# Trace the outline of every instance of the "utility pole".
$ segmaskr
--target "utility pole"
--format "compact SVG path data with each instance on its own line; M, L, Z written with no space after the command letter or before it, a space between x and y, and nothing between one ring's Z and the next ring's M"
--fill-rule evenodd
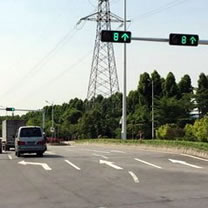
M127 81L126 74L127 58L127 50L126 43L124 43L124 64L123 81L123 98L122 115L122 130L121 135L122 133L122 139L125 140L127 139L127 124L126 119L127 115L126 108L126 79ZM126 18L127 20L126 15L126 0L124 0L124 31L126 31Z

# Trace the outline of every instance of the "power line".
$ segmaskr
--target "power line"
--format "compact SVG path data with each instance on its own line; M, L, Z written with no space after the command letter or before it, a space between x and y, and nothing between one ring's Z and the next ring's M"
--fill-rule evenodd
M76 33L77 32L74 27L73 29L68 32L63 36L49 52L34 65L25 75L16 82L17 83L13 85L1 96L6 96L10 94L12 91L12 93L24 85L28 82L28 80L32 78L39 73L39 72L44 65L46 65L51 58L56 55L57 51L61 49L66 43L67 41L72 39L72 38Z
M157 8L151 10L140 15L135 17L132 21L135 21L135 19L143 19L154 15L162 12L166 10L170 9L179 5L189 0L175 0L173 1L172 1L164 5Z
M27 94L27 95L23 97L25 98L21 98L21 100L22 102L22 99L26 99L27 98L36 92L42 89L46 86L50 84L51 87L51 84L55 84L58 80L68 73L70 72L75 68L85 61L85 59L89 57L91 55L92 51L91 49L90 51L88 51L85 55L81 57L76 61L68 67L63 71L61 72L56 76L46 82L44 82L44 84L40 86L31 92Z

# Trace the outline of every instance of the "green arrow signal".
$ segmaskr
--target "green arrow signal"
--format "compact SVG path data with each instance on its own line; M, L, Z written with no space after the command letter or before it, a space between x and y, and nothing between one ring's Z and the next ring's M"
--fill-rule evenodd
M193 37L190 38L191 44L193 44L197 41L195 37L191 36Z
M128 38L129 40L129 37L127 33L125 33L120 37L124 39L125 42Z

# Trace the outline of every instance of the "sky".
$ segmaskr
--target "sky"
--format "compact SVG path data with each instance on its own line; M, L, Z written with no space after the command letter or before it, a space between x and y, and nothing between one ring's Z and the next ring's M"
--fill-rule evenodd
M96 32L96 22L83 22L77 26L79 19L95 12L97 7L98 0L0 0L0 72L1 77L0 82L0 108L9 107L14 107L17 109L40 109L47 105L46 100L50 103L59 104L67 103L72 99L76 97L86 99ZM132 21L128 26L128 31L131 31L133 37L168 38L170 33L175 33L198 34L201 40L208 40L208 0L127 0L127 17ZM132 41L127 47L127 91L136 90L140 75L145 72L151 73L156 69L160 75L165 78L169 72L173 72L178 83L185 74L190 75L193 87L197 87L198 78L201 72L208 74L208 46L188 47L171 46L167 43ZM123 44L114 44L116 60L120 89L122 89L123 83ZM110 0L111 6L111 12L123 18L123 0ZM118 29L119 24L113 24L112 29ZM9 112L1 111L0 115L10 114Z

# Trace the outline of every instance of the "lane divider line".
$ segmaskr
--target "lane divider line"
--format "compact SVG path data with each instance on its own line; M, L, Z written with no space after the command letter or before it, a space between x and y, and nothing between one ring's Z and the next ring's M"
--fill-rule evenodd
M73 167L78 170L81 170L79 167L67 160L64 161Z
M180 155L185 156L196 159L208 162L208 160L203 158L198 157L186 154L182 154Z
M139 179L138 178L132 171L128 171L128 172L132 177L135 183L139 183Z
M202 167L188 163L184 161L179 160L169 159L169 161L172 161L170 162L180 164L188 166L199 169L202 169Z
M148 162L141 160L137 158L135 158L135 160L150 166L160 169L162 169L162 167L158 166Z
M118 150L112 150L109 152L116 153L124 153L125 155L126 152Z

